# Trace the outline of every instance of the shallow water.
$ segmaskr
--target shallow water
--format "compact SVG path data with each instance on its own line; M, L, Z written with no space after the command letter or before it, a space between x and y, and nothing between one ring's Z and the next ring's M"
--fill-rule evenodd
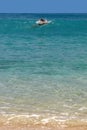
M70 121L74 122L77 120L78 122L87 123L87 15L85 14L25 14L0 14L0 111L1 117L5 118L7 123L9 116L12 120L14 117L21 117L23 114L25 117L25 119L31 120L30 116L36 115L32 122L40 122L44 121L50 123L48 122L52 122L52 124L60 123L70 122ZM41 17L47 18L47 19L53 21L47 25L39 26L35 25L35 22Z

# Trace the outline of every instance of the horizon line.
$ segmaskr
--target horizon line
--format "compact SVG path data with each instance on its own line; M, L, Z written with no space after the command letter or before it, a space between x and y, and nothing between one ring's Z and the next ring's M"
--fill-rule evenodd
M49 12L48 13L46 12L0 12L0 14L87 14L86 12L71 12L73 13L69 12L51 12L53 13Z

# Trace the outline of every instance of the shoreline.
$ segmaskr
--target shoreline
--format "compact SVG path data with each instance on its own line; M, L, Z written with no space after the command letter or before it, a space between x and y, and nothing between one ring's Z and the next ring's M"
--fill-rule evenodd
M60 122L53 120L51 120L47 121L46 119L42 119L35 115L32 116L34 117L29 118L29 116L25 117L24 115L20 116L9 116L11 117L7 116L5 117L1 116L0 119L0 130L87 130L87 121L83 122L85 121L71 120L64 122ZM46 121L44 122L41 121Z

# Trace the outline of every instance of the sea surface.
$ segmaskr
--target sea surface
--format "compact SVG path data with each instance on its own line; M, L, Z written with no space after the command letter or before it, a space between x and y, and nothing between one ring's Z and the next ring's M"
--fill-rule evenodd
M79 125L87 125L87 14L0 14L0 124L6 125L7 124L39 125L43 126L62 127L66 127L70 125L74 126ZM40 18L45 18L51 21L51 23L41 26L36 25L36 21Z

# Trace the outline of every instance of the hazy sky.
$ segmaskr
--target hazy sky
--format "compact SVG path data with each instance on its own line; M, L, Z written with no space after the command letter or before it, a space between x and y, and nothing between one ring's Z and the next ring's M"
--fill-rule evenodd
M87 13L87 0L0 0L0 13L18 13L16 12L21 13Z

